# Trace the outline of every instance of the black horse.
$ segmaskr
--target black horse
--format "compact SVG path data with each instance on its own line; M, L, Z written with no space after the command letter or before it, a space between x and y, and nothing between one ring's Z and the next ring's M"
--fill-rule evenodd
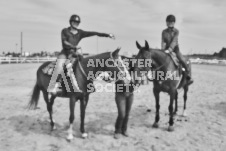
M90 91L93 87L92 84L96 77L89 76L90 71L94 75L101 71L101 72L106 71L110 72L123 73L126 77L128 71L123 67L119 67L117 63L122 62L121 58L118 54L120 49L118 49L113 52L108 52L88 57L83 59L77 63L73 64L73 68L74 74L77 80L79 88L82 92L76 92L72 91L70 92L66 91L68 88L73 91L73 85L70 80L71 79L66 79L67 86L63 83L62 85L63 93L49 96L47 89L49 85L51 77L43 73L43 69L51 62L47 62L41 65L37 71L37 79L30 102L29 103L29 108L35 108L38 103L40 91L42 91L44 99L47 105L47 109L49 113L51 123L51 128L54 129L54 121L52 117L52 108L54 101L56 97L65 97L70 99L70 115L69 119L70 125L67 138L69 140L73 139L73 131L74 111L75 103L80 99L81 122L80 130L84 139L89 135L85 131L84 124L85 114L85 110L88 103ZM100 65L96 67L96 66L100 61L104 61L104 66ZM112 74L111 77L115 79L114 74ZM115 80L119 80L117 76ZM87 65L91 63L93 65Z
M141 80L139 79L143 76L141 72L142 71L156 71L152 73L154 78L153 81L154 86L153 88L153 92L155 97L156 105L156 114L155 121L153 125L153 127L157 128L160 117L159 115L160 103L159 95L160 91L168 93L170 96L170 103L168 108L169 110L170 115L169 122L169 126L168 130L173 132L174 128L173 126L174 122L174 118L173 117L177 110L178 89L183 88L184 90L184 110L183 114L185 115L188 88L189 84L185 76L181 76L184 74L181 69L176 66L171 57L162 50L149 48L148 42L146 40L145 43L145 47L141 47L139 43L137 41L136 43L138 50L139 48L139 52L135 59L142 59L146 60L147 59L151 59L152 61L152 65L150 66L139 67L137 63L135 64L134 71L138 73L136 74L139 78L135 80L135 84L140 84ZM175 99L175 109L173 112L173 105ZM188 60L189 66L189 68L191 68L190 63Z

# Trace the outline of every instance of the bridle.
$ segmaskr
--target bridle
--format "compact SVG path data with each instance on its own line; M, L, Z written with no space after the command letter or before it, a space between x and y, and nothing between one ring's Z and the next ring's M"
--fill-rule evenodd
M126 67L121 58L121 57L120 55L118 59L117 59L121 65L123 69L121 69L117 63L117 60L116 62L112 55L112 51L110 54L110 58L113 62L115 67L117 67L117 69L123 74L121 75L125 75L124 76L120 78L125 78L129 81L131 81L132 78L131 77ZM84 77L85 75L86 79L88 76L84 70L84 69L81 64L79 60L78 63L78 64L81 71ZM91 81L93 81L92 79Z
M121 77L122 78L126 78L126 80L131 81L132 80L131 76L126 67L122 60L121 56L120 55L118 59L117 59L120 63L123 69L124 70L121 69L115 60L112 55L112 51L110 54L110 58L113 62L114 64L122 74L123 75L125 76Z
M156 68L151 68L151 71L158 71L159 70L166 65L169 64L169 61L165 62L165 63L161 65ZM144 69L140 67L135 67L138 69L140 70L138 71L142 71ZM144 76L142 73L141 76Z

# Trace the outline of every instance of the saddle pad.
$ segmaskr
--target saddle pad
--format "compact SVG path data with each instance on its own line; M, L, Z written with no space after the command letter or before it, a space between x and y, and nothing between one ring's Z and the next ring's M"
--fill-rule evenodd
M169 53L169 54L172 59L174 63L178 68L179 64L179 61L175 53L176 52L173 52Z
M53 73L56 62L55 61L50 63L48 65L42 69L43 73L48 75L52 75L52 73Z

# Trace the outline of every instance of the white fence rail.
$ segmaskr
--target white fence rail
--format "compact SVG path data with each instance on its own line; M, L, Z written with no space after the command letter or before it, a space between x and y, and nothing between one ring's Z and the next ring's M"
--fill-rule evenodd
M191 59L189 60L193 63L200 64L213 64L226 65L226 60L211 59L202 59L199 58L195 59Z
M31 57L33 58L27 57L0 57L0 64L5 64L9 63L7 64L14 63L40 63L48 61L54 61L57 59L54 57Z
M42 63L48 61L55 61L56 59L56 57L31 57L33 58L29 57L0 57L0 64L5 64L9 63L7 64L14 63ZM189 60L193 63L200 64L215 64L226 65L226 60L208 59L202 59L199 58L195 59L191 59Z

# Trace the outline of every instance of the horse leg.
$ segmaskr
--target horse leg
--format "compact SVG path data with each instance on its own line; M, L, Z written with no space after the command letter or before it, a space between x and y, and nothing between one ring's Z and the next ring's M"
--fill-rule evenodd
M116 101L118 111L118 115L115 126L115 132L114 137L115 139L119 139L121 135L122 131L122 127L124 118L125 118L126 102L124 94L120 93L116 93L115 101Z
M49 113L50 123L52 131L54 128L54 122L52 118L52 106L50 101L49 103L49 100L48 93L44 91L43 92L43 96L47 106L47 109Z
M168 131L173 131L174 130L173 123L174 125L174 121L173 114L174 116L173 111L173 103L175 102L173 102L175 98L176 94L176 90L172 90L170 93L170 103L168 108L170 117L169 118L169 124Z
M185 86L184 89L184 97L183 95L184 99L184 103L183 114L182 115L186 117L187 116L186 109L187 93L188 91L188 86Z
M175 106L174 115L176 115L178 110L178 91L176 91L175 98Z
M55 120L53 118L53 112L52 108L54 103L54 101L56 97L57 96L53 96L53 94L50 99L49 107L50 109L50 118L52 130L56 129L55 124Z
M159 127L158 123L160 118L159 112L160 106L159 100L160 102L159 97L160 91L158 89L154 88L153 87L153 91L155 98L156 103L155 101L156 105L155 103L156 107L155 105L156 109L156 112L155 121L153 125L154 128L158 128Z
M126 97L126 112L122 127L122 134L127 137L129 136L128 132L127 131L127 126L129 118L130 111L132 106L133 100L134 95L132 94L130 94L130 95Z
M80 101L80 105L81 119L80 132L81 130L82 136L83 138L87 138L88 136L87 132L86 134L85 132L84 123L85 117L85 113L86 107L88 103L89 97L89 95L85 95L83 99L81 100Z
M70 115L69 119L70 125L68 131L67 141L68 139L69 141L73 139L73 126L74 116L74 112L75 104L77 100L73 95L71 98L70 96L70 103L69 101L70 111Z

